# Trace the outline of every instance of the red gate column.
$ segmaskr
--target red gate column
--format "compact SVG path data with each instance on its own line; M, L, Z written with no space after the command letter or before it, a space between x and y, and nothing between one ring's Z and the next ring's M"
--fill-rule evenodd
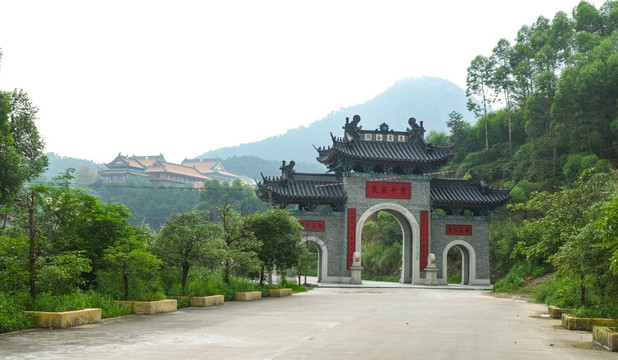
M356 241L356 208L349 208L347 215L347 270L352 266L354 252L356 251L355 247Z
M420 271L424 271L427 265L428 257L428 211L424 210L420 212Z

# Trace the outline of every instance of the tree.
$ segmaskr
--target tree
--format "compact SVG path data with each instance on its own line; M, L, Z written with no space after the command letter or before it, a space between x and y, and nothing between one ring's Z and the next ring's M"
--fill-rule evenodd
M594 6L587 2L581 1L578 5L573 11L573 18L575 22L575 30L579 32L580 31L584 31L592 34L601 33L603 26L603 19L600 15L598 10Z
M273 209L262 213L256 214L248 219L249 225L257 240L263 244L257 254L259 259L262 263L260 275L260 285L263 284L266 269L270 270L276 267L285 279L286 270L296 265L299 261L300 245L303 229L296 218L292 217L288 212L282 209Z
M479 55L473 59L467 70L466 87L466 94L468 98L468 110L474 112L477 117L483 116L485 120L485 149L489 150L488 130L487 119L487 107L492 101L490 95L490 86L493 75L493 64L492 60L482 55ZM473 96L481 97L480 98L483 107L481 113L480 105L473 100Z
M122 184L103 184L99 181L92 184L88 187L95 191L103 202L108 202L121 203L131 210L133 218L128 220L131 225L136 226L147 224L154 230L158 230L169 218L174 213L180 213L193 210L198 201L200 192L190 184L176 187L154 187L150 181L143 177L134 176L127 179L126 183Z
M23 158L22 162L24 167L26 181L31 181L44 172L48 164L48 160L44 152L44 142L40 137L36 126L34 122L37 118L38 108L32 104L26 92L16 89L8 94L11 107L8 114L14 145L18 152Z
M173 214L170 219L163 226L160 233L156 239L154 245L154 253L158 255L164 262L172 266L178 266L182 268L181 287L182 294L185 295L187 279L191 266L198 264L207 265L207 259L213 257L208 255L209 248L220 239L221 233L221 227L211 222L206 212L190 211L192 212L179 213Z
M91 184L98 180L100 177L98 173L89 165L84 164L78 167L75 174L75 178L76 184L80 185L84 185Z
M70 186L72 169L68 169L66 173L49 184L39 185L33 185L27 195L20 198L25 201L20 201L12 214L13 226L10 230L16 234L23 235L30 234L31 244L31 281L35 282L37 269L33 268L50 259L68 253L76 254L87 259L91 268L83 274L88 286L93 285L96 272L103 267L103 253L106 248L118 240L127 236L133 231L126 220L130 215L129 211L122 205L110 203L105 205L97 198ZM31 295L35 295L35 291L31 291Z
M607 173L596 173L592 168L584 171L576 183L576 187L555 193L542 192L534 195L527 203L514 207L523 212L529 220L525 221L519 234L520 242L515 246L514 255L523 254L533 263L549 262L563 276L573 276L580 280L581 303L585 303L586 293L586 283L591 282L598 291L611 290L611 284L617 280L605 274L610 267L610 251L603 249L599 234L592 225L599 222L600 205L606 202L611 195L612 184L608 182L610 179ZM616 294L618 288L614 288L610 294Z
M223 271L223 279L226 284L229 284L231 274L233 267L239 267L248 269L256 265L258 261L256 251L259 251L261 245L252 232L246 219L242 218L239 213L235 211L231 205L227 205L219 207L217 213L219 222L222 228L222 238L224 242Z
M15 195L19 191L26 180L27 176L22 167L23 159L15 145L15 143L10 131L11 129L8 119L8 114L10 110L10 104L9 99L6 93L0 91L0 205L5 206L5 214L7 211L6 207L12 204Z
M618 197L618 192L615 192L609 201L602 205L601 209L601 215L596 222L596 230L601 238L603 247L611 251L611 257L610 261L612 270L614 275L618 275Z
M497 45L493 50L492 56L491 58L496 67L493 72L492 85L496 92L496 97L500 91L503 94L507 112L509 141L509 151L512 151L512 140L511 117L511 110L510 95L512 84L512 70L510 60L511 46L507 39L500 39Z
M207 211L214 217L217 212L217 208L223 206L230 205L243 216L266 210L266 204L258 198L253 187L244 183L239 179L235 179L231 184L227 181L222 182L216 179L212 179L204 182L204 188L200 189L199 202L195 207L194 210L203 210Z
M443 146L447 146L450 145L450 141L449 137L445 132L441 131L431 130L427 136L426 135L426 140L433 145Z
M470 130L470 124L463 120L463 114L453 111L448 114L447 126L450 130L450 139L453 144L454 142L455 156L455 161L461 161L467 154L469 150L468 145L468 138Z
M0 92L0 205L7 206L12 204L16 195L26 181L31 181L44 171L47 164L47 159L43 152L44 144L40 138L34 122L38 109L31 104L26 93L20 90L16 90L12 92Z
M120 297L124 300L143 300L148 301L159 300L164 297L158 274L162 261L149 251L146 239L148 234L136 228L133 234L118 240L111 246L104 251L105 268L99 272L99 281L104 292L110 293L116 298ZM118 282L119 277L122 285L121 291L115 286Z

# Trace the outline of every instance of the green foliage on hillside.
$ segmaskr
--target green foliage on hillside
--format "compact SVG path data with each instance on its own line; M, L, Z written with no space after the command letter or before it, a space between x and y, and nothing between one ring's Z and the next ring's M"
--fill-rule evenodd
M75 174L74 184L89 184L95 182L98 177L98 171L105 167L103 164L98 164L90 160L79 159L63 156L53 153L46 153L49 163L48 167L41 177L41 182L50 180L63 173L68 169L75 169Z
M542 300L565 306L594 310L597 315L618 316L618 279L613 271L618 253L611 227L616 210L613 206L617 195L618 177L611 169L618 164L618 24L618 1L608 1L598 10L584 1L574 9L572 18L559 11L552 20L540 16L534 24L520 28L513 45L502 38L484 64L484 72L479 72L478 63L472 63L469 72L476 71L476 77L469 76L469 91L479 94L479 86L485 86L485 102L492 105L499 101L503 107L481 116L475 124L468 124L454 112L450 116L449 127L451 140L456 140L454 161L447 167L457 175L461 175L471 168L482 170L484 181L495 184L516 185L511 192L513 199L509 211L493 217L490 232L492 275L493 280L504 276L495 286L495 291L509 291L525 284L524 277L537 277L548 272L556 272L558 280L551 285L556 294Z
M522 26L512 44L504 38L500 40L489 56L473 60L468 71L468 94L484 96L483 102L501 110L477 113L480 117L475 124L468 124L453 112L448 124L456 156L448 168L460 176L471 168L482 169L484 179L489 182L517 182L523 180L531 181L546 189L572 183L583 169L591 166L599 159L617 166L618 162L618 35L615 18L618 9L616 1L608 1L598 10L586 2L581 2L574 10L572 19L561 11L551 20L541 16L531 25Z

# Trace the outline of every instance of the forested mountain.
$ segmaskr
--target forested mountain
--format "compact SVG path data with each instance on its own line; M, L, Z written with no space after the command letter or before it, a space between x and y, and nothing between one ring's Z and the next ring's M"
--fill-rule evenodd
M75 169L76 181L80 183L88 183L94 181L98 175L97 172L105 166L102 164L98 164L90 160L80 159L62 156L54 153L46 153L49 163L48 167L39 180L49 180L64 173L67 169L71 168Z
M456 142L454 159L449 165L455 176L462 175L471 168L482 170L484 181L516 185L511 191L512 203L500 214L493 216L490 225L490 253L493 279L502 279L494 285L494 290L511 290L526 283L525 279L555 272L555 280L550 280L536 297L537 301L574 309L573 314L582 317L618 317L618 234L615 229L618 222L618 175L612 168L618 166L618 1L607 1L598 9L582 0L570 15L559 11L551 20L541 16L533 24L521 26L512 43L506 39L499 40L494 49L472 59L467 75L467 94L483 100L474 110L481 118L471 125L456 113L450 114L449 123L450 135L442 134L446 141ZM484 107L500 101L505 106L498 111L485 111Z
M618 6L616 1L608 1L598 10L588 3L582 2L574 9L572 18L564 12L558 12L552 20L540 16L534 24L522 26L514 38L514 43L502 38L488 55L479 55L471 61L467 76L467 93L483 102L474 106L480 116L479 121L471 125L453 113L449 120L450 142L456 142L455 157L450 165L460 176L472 167L482 169L486 180L494 182L527 180L546 188L563 185L574 180L582 169L593 163L590 156L618 166L618 31ZM498 111L483 111L483 105L489 106L498 102L504 106Z
M386 122L391 128L404 130L410 117L423 121L426 130L445 130L449 112L456 111L464 115L466 119L472 120L474 115L467 110L465 90L446 80L430 77L402 79L382 93L367 102L334 111L306 127L299 127L288 131L283 135L275 136L259 141L232 147L227 147L207 152L199 156L204 158L217 157L225 159L229 157L256 156L268 160L276 160L280 167L281 160L296 161L296 171L326 171L323 166L315 167L317 153L312 146L323 146L332 144L330 133L336 136L341 136L346 117L351 118L358 113L362 119L360 125L366 129L375 129L382 123ZM277 174L278 170L274 173L269 171L269 175Z

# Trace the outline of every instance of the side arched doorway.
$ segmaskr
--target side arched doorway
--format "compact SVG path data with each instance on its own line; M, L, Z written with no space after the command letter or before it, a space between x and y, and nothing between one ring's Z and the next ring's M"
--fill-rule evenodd
M314 244L318 251L318 260L317 279L318 283L323 281L327 275L328 253L327 248L324 242L320 238L316 236L309 235L307 236L303 236L301 244L310 243Z
M400 205L392 203L382 203L373 206L363 212L356 224L356 249L362 249L362 229L369 216L379 211L383 211L388 213L394 217L400 224L403 236L402 243L402 261L400 282L405 283L420 284L420 273L418 269L420 265L419 256L419 226L417 221L413 214L407 209ZM362 251L361 253L361 267L362 265Z
M442 256L442 284L447 284L448 253L451 248L456 247L461 251L461 280L462 278L461 285L467 285L474 284L476 279L476 257L474 249L468 242L461 240L455 240L451 242L444 248Z

